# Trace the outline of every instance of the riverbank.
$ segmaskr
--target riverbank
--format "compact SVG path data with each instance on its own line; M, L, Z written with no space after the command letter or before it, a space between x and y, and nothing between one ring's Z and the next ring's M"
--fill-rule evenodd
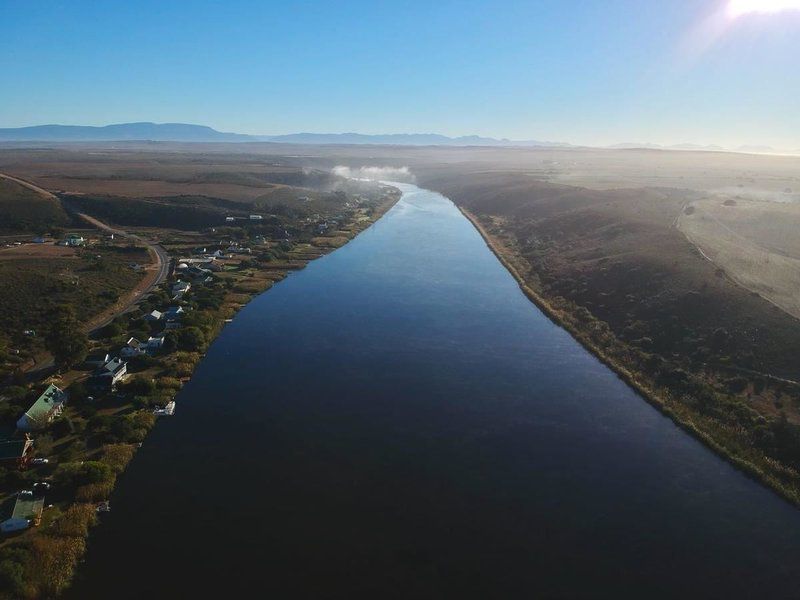
M114 391L98 392L87 387L87 369L75 368L48 380L70 393L70 399L60 418L45 431L36 435L36 456L48 458L48 463L36 466L5 484L17 490L35 480L51 481L53 489L46 500L54 505L46 511L41 525L0 542L0 560L6 567L0 598L37 598L58 596L68 585L86 548L86 539L95 520L95 506L108 501L119 477L156 422L155 411L172 400L188 381L211 343L242 307L292 272L346 244L382 217L400 198L399 190L387 187L379 198L347 211L348 217L333 221L334 226L319 227L314 237L303 243L263 242L244 252L243 246L219 261L220 271L205 275L179 298L163 284L139 304L141 315L121 315L104 328L94 349L110 353L130 346L129 339L146 339L156 326L142 317L157 308L182 307L182 319L172 322L180 327L166 332L161 350L153 356L141 352L128 359L128 374ZM199 243L212 244L216 240L193 237L188 245L181 237L166 245L173 259Z
M562 297L560 305L536 290L520 272L519 263L526 260L498 236L490 233L477 216L465 208L456 204L460 211L472 224L498 259L514 278L525 295L556 324L569 332L579 343L613 371L647 401L679 426L700 440L716 453L750 476L772 489L782 497L796 506L800 506L800 486L796 473L787 473L785 466L777 466L764 455L748 452L712 423L704 422L685 405L676 400L670 390L654 385L653 379L646 373L633 370L618 358L620 352L629 352L631 348L623 348L624 343L613 337L615 347L599 344L595 338L597 321L577 318L574 304L571 308ZM610 331L602 331L604 342L611 342ZM788 476L792 478L788 481L782 478Z

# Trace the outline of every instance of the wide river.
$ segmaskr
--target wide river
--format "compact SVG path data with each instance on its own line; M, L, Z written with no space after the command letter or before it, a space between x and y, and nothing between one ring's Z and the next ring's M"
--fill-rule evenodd
M177 400L176 416L161 420L121 479L112 499L113 510L92 534L89 553L71 597L80 598L381 598L692 597L800 597L800 512L730 466L662 416L529 302L471 225L446 197L404 184L403 198L388 214L346 246L310 264L253 301L224 329Z

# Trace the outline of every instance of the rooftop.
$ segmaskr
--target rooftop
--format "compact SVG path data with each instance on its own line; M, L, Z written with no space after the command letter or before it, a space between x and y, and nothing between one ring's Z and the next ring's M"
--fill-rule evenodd
M66 394L61 389L51 383L31 407L24 413L31 419L36 419L37 417L49 415L53 409L63 403L66 398Z

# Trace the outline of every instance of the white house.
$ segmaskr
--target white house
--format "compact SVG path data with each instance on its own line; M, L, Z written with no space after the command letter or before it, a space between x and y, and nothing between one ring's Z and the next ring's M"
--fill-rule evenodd
M149 338L146 344L146 350L149 352L156 352L162 348L164 343L164 337L163 333L159 335L154 337L149 337Z
M163 313L157 310L154 310L147 314L143 317L145 321L160 321L163 317Z
M191 287L191 283L178 280L172 287L172 294L175 295L186 293Z
M121 349L120 352L120 356L124 358L130 358L144 354L146 350L145 345L137 339L132 336Z
M92 386L100 388L104 388L109 390L113 389L117 382L121 380L127 372L127 363L119 358L115 358L110 361L95 371L89 381Z

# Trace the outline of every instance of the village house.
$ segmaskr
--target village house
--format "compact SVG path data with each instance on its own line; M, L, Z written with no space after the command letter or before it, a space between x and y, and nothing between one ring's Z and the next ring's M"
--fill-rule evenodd
M30 431L42 429L51 423L53 419L60 415L67 398L67 394L51 383L46 389L26 412L17 422L17 428L22 431Z
M163 313L157 310L154 310L144 316L143 319L149 322L155 322L160 321L163 317Z
M175 321L179 321L182 317L185 312L183 307L175 305L176 306L171 306L165 311L164 316L165 320L169 322Z
M121 349L119 354L123 358L130 358L144 354L146 349L144 344L134 337L131 337Z
M119 358L115 358L96 370L89 380L89 385L95 388L106 390L113 390L116 384L124 377L127 372L127 363Z
M5 533L22 530L27 528L31 525L37 526L41 523L41 518L44 506L44 496L40 495L38 496L32 491L26 490L18 492L13 510L10 518L0 522L0 531Z
M18 468L24 468L28 463L30 459L29 453L33 447L33 441L27 433L23 438L0 440L0 465L7 467L14 466Z
M86 241L83 237L77 234L69 234L65 239L65 245L73 247L78 247L84 245Z
M152 353L158 352L163 347L164 341L164 334L163 333L149 338L146 344L146 348L147 352Z
M175 296L181 294L185 294L191 287L190 283L179 280L171 287L171 293Z
M87 366L91 366L98 367L108 362L112 358L108 352L101 350L95 351L89 354L84 361Z

